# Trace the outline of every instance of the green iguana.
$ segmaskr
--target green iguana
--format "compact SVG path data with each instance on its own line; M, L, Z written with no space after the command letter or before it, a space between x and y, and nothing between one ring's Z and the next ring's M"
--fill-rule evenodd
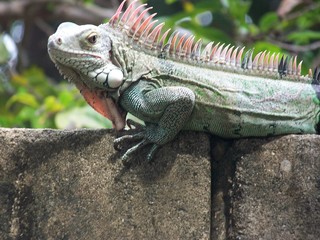
M129 5L124 13L121 12L126 1L124 0L108 23L97 26L91 25L79 25L69 22L62 23L48 41L48 51L52 60L65 78L74 83L89 104L97 111L112 121L115 129L120 130L126 126L125 118L127 111L145 122L145 128L139 133L115 139L115 147L119 147L125 139L140 141L123 155L123 159L127 159L147 144L152 145L147 158L151 159L159 146L172 141L181 130L205 131L224 138L259 137L295 133L317 133L320 129L319 121L320 103L320 75L317 69L305 76L301 76L301 61L298 65L296 57L286 58L265 51L259 53L253 58L252 49L243 54L244 48L236 48L229 45L208 43L203 49L201 40L194 42L194 36L187 36L175 31L169 36L169 30L162 33L163 23L157 25L153 15L147 14L151 7L146 8L146 4L135 7L135 1Z

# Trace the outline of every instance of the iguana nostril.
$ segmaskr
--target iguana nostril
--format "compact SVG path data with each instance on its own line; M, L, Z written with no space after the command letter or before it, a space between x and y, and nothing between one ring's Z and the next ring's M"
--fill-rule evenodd
M62 40L59 36L59 38L57 38L57 44L61 45L62 44Z

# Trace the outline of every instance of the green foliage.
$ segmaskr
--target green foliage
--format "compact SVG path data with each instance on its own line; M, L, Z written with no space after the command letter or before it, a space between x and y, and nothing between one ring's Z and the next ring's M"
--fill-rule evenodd
M54 128L83 127L111 127L111 123L106 119L99 115L90 113L89 107L84 101L82 97L77 90L72 85L65 82L57 85L52 84L49 79L45 76L42 70L36 67L25 70L22 74L15 75L11 78L11 82L14 92L9 94L5 89L0 87L0 101L5 104L0 106L0 127L19 127L42 128ZM71 115L76 117L71 117Z
M5 64L8 60L10 58L8 50L6 48L3 40L4 34L0 34L0 64Z
M171 4L177 2L179 0L165 0L166 4Z
M262 17L259 22L259 28L261 32L267 32L271 30L279 25L279 19L276 13L274 12L270 12L262 16Z
M250 1L238 0L225 0L221 2L224 2L225 4L224 5L228 15L234 20L236 25L240 26L247 25L246 21L245 20L245 15L247 14L250 7Z
M258 41L254 43L253 47L255 50L255 52L259 52L267 50L271 52L272 53L274 53L281 52L281 48L279 46L272 44L268 42L262 41Z
M55 124L57 128L65 129L66 128L111 128L112 126L111 122L97 113L97 112L88 105L87 105L83 107L73 107L67 110L63 111L56 115L55 120Z
M313 40L319 40L320 38L320 33L319 31L305 30L301 30L303 31L298 31L288 34L287 39L294 42L298 44L305 44L309 43Z
M86 4L90 4L89 5L94 3L94 0L84 0L82 1Z
M257 2L250 0L149 0L142 2L147 2L154 7L153 12L159 12L158 19L166 22L165 27L175 29L183 28L188 30L198 38L202 38L205 43L211 41L229 43L239 46L246 46L246 49L254 48L256 53L260 51L281 52L285 54L299 55L299 59L304 59L304 73L316 64L319 57L319 50L299 52L295 49L300 45L308 45L320 40L319 28L320 24L319 4L311 1L303 4L295 9L289 9L289 13L281 19L273 9L264 9L272 4L266 0ZM111 127L111 123L90 108L74 86L65 82L53 85L40 68L33 67L13 76L9 81L1 79L5 76L1 70L1 66L7 62L9 55L4 47L0 43L0 127L65 128L76 127ZM86 5L95 5L97 1L89 0L80 0ZM47 5L49 11L54 8L55 4L51 3ZM283 48L285 45L290 47Z

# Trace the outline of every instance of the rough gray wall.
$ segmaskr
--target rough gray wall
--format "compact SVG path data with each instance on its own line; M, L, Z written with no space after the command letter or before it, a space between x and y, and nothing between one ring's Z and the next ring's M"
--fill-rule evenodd
M56 131L52 130L0 129L0 136L0 239L26 239L208 239L210 226L210 177L209 142L205 135L197 133L182 135L173 144L162 149L159 153L161 157L153 164L149 164L139 159L126 168L119 160L119 155L113 148L113 135L107 130Z
M232 207L233 210L232 215L233 235L238 237L238 239L277 239L292 240L296 239L307 240L313 240L320 239L320 136L310 135L306 135L296 136L292 135L274 139L246 140L239 141L235 144L229 156L237 161L235 176L233 184Z
M210 140L208 135L202 133L186 132L180 134L177 140L161 149L152 165L143 160L143 151L134 161L124 165L119 160L120 154L113 149L114 134L108 130L81 130L69 131L14 129L0 129L0 239L247 239L317 239L320 235L320 136L310 135L299 136L293 135L275 138L226 141L215 139Z

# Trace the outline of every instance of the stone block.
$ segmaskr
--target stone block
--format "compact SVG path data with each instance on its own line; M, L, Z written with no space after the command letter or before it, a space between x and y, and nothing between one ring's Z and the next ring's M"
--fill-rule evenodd
M236 165L231 200L231 205L229 233L231 239L255 240L257 239L272 240L276 239L287 240L303 239L304 240L313 240L320 239L320 136L314 135L290 135L282 137L263 139L248 139L236 141L226 157L236 161Z
M210 147L208 135L201 133L181 133L177 140L161 149L153 163L147 163L141 153L129 164L123 165L119 159L120 154L113 149L114 134L109 130L82 130L62 131L58 130L0 129L0 239L190 239L209 239L210 225Z

